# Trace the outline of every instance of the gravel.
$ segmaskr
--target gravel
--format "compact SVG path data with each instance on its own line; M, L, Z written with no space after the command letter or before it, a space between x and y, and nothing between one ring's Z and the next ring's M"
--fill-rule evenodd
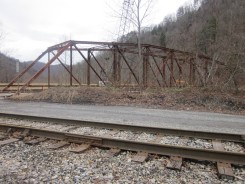
M181 171L178 171L167 169L166 166L168 159L167 157L161 157L154 155L150 155L149 161L143 163L139 163L131 161L134 153L130 152L122 152L116 157L110 158L106 157L108 150L96 148L92 148L82 154L76 154L68 152L70 145L61 149L55 150L47 149L47 146L56 142L57 141L48 141L44 142L39 145L31 146L26 145L21 141L0 147L0 183L29 183L33 184L40 183L114 183L122 184L127 183L172 183L176 184L193 183L233 183L242 184L245 174L245 168L233 169L235 177L235 181L222 180L218 178L215 164L211 163L197 163L188 161L184 161Z
M208 149L213 149L212 142L211 140L200 139L194 138L190 138L187 143L187 146L195 148Z
M148 142L152 142L156 140L157 138L156 134L154 134L142 132L142 133L137 136L136 141Z
M243 144L241 143L237 143L225 141L223 142L224 148L226 151L234 151L235 150L237 152L245 153L245 149Z

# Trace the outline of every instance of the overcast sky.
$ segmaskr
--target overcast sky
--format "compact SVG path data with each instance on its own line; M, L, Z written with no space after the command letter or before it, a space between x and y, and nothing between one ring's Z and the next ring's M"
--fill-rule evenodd
M118 19L112 16L116 0L0 0L0 28L4 31L5 35L4 43L1 46L1 50L10 55L22 61L27 61L35 59L42 52L48 47L50 46L68 39L88 41L113 41L113 37L115 40L115 34L118 30ZM188 0L155 0L155 4L153 8L151 17L147 22L147 26L160 23L166 15L175 13L179 6L183 5Z

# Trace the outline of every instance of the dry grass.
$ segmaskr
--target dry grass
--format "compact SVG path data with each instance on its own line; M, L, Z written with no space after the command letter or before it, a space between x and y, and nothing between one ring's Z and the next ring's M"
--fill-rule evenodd
M236 94L226 92L216 91L211 91L207 89L185 88L157 89L147 89L143 91L139 92L133 90L117 88L81 87L58 87L36 93L25 95L15 96L11 97L12 100L31 101L39 101L60 103L79 104L89 104L112 105L116 105L135 106L151 108L171 109L180 110L188 110L201 111L218 112L234 114L241 114L245 115L245 98L244 93Z

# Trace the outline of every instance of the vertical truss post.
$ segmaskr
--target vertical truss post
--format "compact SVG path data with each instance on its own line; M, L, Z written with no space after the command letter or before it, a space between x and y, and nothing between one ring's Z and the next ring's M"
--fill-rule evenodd
M73 60L72 53L72 45L70 45L70 86L72 86L72 75L73 71L72 64Z
M145 51L145 55L143 57L143 77L142 75L143 81L143 85L144 87L148 87L148 75L149 61L149 50L146 46Z
M174 65L173 60L174 62L173 57L173 52L169 53L171 54L170 59L170 63L171 61L170 66L170 87L174 86L173 85L173 81L174 69Z
M50 64L48 67L48 88L50 88ZM50 52L48 52L48 63L50 60Z
M91 81L90 80L90 72L91 58L91 51L92 50L88 49L87 56L87 63L88 61L87 66L87 85L89 86Z
M115 85L118 81L118 64L117 51L115 46L113 46L113 82Z
M166 65L165 60L166 59L162 58L162 64L163 62L162 67L162 76L163 80L165 83L165 87L167 87L167 85L165 81L166 81Z

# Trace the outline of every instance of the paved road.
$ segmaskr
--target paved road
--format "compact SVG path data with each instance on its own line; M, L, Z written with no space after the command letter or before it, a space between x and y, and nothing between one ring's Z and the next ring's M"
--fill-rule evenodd
M5 100L0 100L0 112L21 114L52 117L67 118L78 120L89 120L101 122L109 122L122 124L128 124L143 125L157 127L177 128L193 130L197 130L215 132L241 133L245 135L245 116L231 115L215 113L196 112L184 111L163 110L157 109L149 109L132 107L116 106L105 106L83 105L77 105L61 104L37 102L24 102L18 103Z

